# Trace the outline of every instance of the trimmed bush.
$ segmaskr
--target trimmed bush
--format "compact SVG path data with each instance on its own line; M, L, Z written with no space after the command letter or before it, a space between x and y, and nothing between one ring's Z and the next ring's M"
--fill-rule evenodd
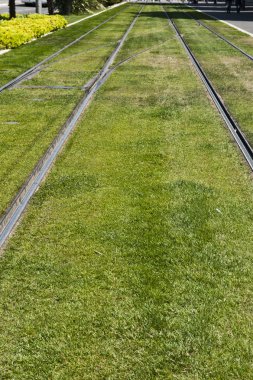
M14 48L19 46L52 31L63 28L68 24L65 18L59 15L50 16L44 15L32 14L25 17L13 19L0 22L0 48Z

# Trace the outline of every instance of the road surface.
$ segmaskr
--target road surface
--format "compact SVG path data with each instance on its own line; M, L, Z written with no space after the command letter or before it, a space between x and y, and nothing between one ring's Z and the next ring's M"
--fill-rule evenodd
M35 6L25 6L20 0L16 0L16 13L21 14L35 13ZM0 13L7 13L9 12L8 1L6 0L0 0ZM43 7L42 9L42 13L44 14L48 13L48 11L46 7Z

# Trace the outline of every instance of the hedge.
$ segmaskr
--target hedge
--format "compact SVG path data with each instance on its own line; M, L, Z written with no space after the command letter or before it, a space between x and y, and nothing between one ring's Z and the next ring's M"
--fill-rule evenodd
M52 31L63 28L68 24L65 18L59 15L50 16L46 15L31 14L21 18L17 18L0 22L0 48L14 48L19 46Z

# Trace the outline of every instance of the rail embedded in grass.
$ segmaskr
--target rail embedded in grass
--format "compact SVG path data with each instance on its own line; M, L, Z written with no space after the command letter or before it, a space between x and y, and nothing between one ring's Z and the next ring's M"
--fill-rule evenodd
M80 41L91 33L99 28L114 18L120 13L126 9L124 7L124 9L111 16L102 22L79 37L73 41L69 43L62 48L57 51L44 59L35 65L7 83L0 87L0 92L5 91L3 90L11 88L15 85L26 79L29 75L31 75L38 70L39 70L42 65L48 62L60 54L64 51Z
M17 85L19 88L21 83L26 85L28 84L34 86L75 86L80 88L96 75L104 64L106 60L116 46L122 35L133 18L132 10L126 9L120 14L95 32L91 34L77 44L70 48L42 66L24 79L25 83L24 84L22 79ZM138 5L135 10L139 9Z
M88 105L96 91L100 88L113 71L109 69L118 53L122 47L129 33L132 29L138 18L143 8L140 9L118 43L118 44L108 59L100 72L92 84L89 90L76 107L67 121L62 128L60 132L54 140L45 154L40 160L26 182L16 196L8 209L1 219L0 222L0 249L2 248L28 204L29 201L38 188L50 169L54 161L68 139L76 125L81 115Z
M137 6L127 10L95 32L45 65L39 75L20 84L11 91L7 90L1 93L1 110L0 120L2 135L2 145L1 154L2 164L0 170L0 217L7 208L13 198L32 171L38 161L43 155L70 115L72 111L84 95L81 90L86 83L85 90L90 88L87 82L97 74L117 45L119 40L133 19L136 11L141 7ZM71 58L78 52L86 53L80 59ZM69 59L62 64L50 64L63 58ZM93 48L95 53L90 54L87 48ZM110 42L104 50L103 45L107 42ZM12 125L8 126L8 122L16 122ZM98 46L103 48L97 50Z
M185 16L179 11L179 7L167 7L167 10L177 26L191 50L204 70L216 91L223 100L226 106L233 118L238 124L245 135L249 143L253 146L252 129L253 131L252 122L253 113L252 104L252 84L253 78L252 61L207 30ZM242 48L252 45L252 39L237 32L232 30L227 26L211 20L211 26L216 30L224 35ZM246 53L251 53L251 51L245 48Z
M238 150L234 147L218 113L210 102L201 81L197 78L189 60L166 19L152 14L152 7L146 8L119 53L125 56L147 47L147 35L151 45L164 40L151 25L167 27L167 35L172 37L170 42L139 57L114 73L100 91L43 185L34 197L19 227L11 239L0 263L1 283L0 316L1 320L0 359L0 371L17 380L23 380L28 376L35 379L55 377L75 380L116 378L133 379L200 378L231 380L237 377L249 380L252 375L252 352L247 349L253 343L251 302L253 293L252 223L253 205L252 179L247 166L243 164ZM18 364L13 365L18 356Z
M236 123L220 97L215 90L200 64L192 52L190 48L181 34L173 19L171 19L165 9L164 10L170 24L175 31L182 45L186 51L198 74L205 86L214 103L226 124L233 137L243 154L251 169L253 171L253 150L237 123Z
M196 19L188 12L181 10L182 13L186 15L190 18L197 22L197 23L205 28L222 40L231 46L236 50L243 54L243 55L252 61L253 61L253 56L249 54L242 49L238 46L229 40L224 36L217 32L212 28L208 26L202 22L198 19Z

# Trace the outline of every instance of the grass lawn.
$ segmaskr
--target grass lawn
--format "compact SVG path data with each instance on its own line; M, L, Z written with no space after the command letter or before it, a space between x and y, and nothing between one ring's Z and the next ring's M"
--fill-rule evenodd
M1 102L0 127L1 144L0 155L1 164L0 169L0 214L4 211L16 192L20 187L67 118L83 93L80 89L66 90L31 88L17 88L0 94ZM22 86L51 85L82 86L99 71L114 48L133 18L135 13L140 7L135 5L131 11L126 10L115 17L110 23L105 25L71 48L61 54L32 79L22 82Z
M253 145L253 127L252 123L253 117L253 109L252 105L253 93L253 77L252 62L240 53L207 30L199 25L193 20L189 19L179 11L173 11L173 8L168 8L170 14L173 18L190 47L206 72L209 78L231 112L234 118L239 124L249 140ZM230 40L236 43L233 36L234 32L233 27L231 33ZM247 37L251 42L252 38L250 36Z
M64 15L65 19L67 20L68 24L72 23L76 21L78 21L86 17L91 15L93 13L88 12L84 12L84 13L77 15L73 14L69 15Z
M25 216L8 245L0 263L1 292L0 297L0 371L3 379L75 379L146 380L161 379L194 380L199 379L250 380L252 376L253 241L253 207L252 176L210 101L179 42L175 38L159 6L149 6L137 21L122 52L122 56L149 47L153 48L120 67L99 91L46 181L33 199ZM164 44L163 28L169 40ZM161 44L154 47L154 41Z

